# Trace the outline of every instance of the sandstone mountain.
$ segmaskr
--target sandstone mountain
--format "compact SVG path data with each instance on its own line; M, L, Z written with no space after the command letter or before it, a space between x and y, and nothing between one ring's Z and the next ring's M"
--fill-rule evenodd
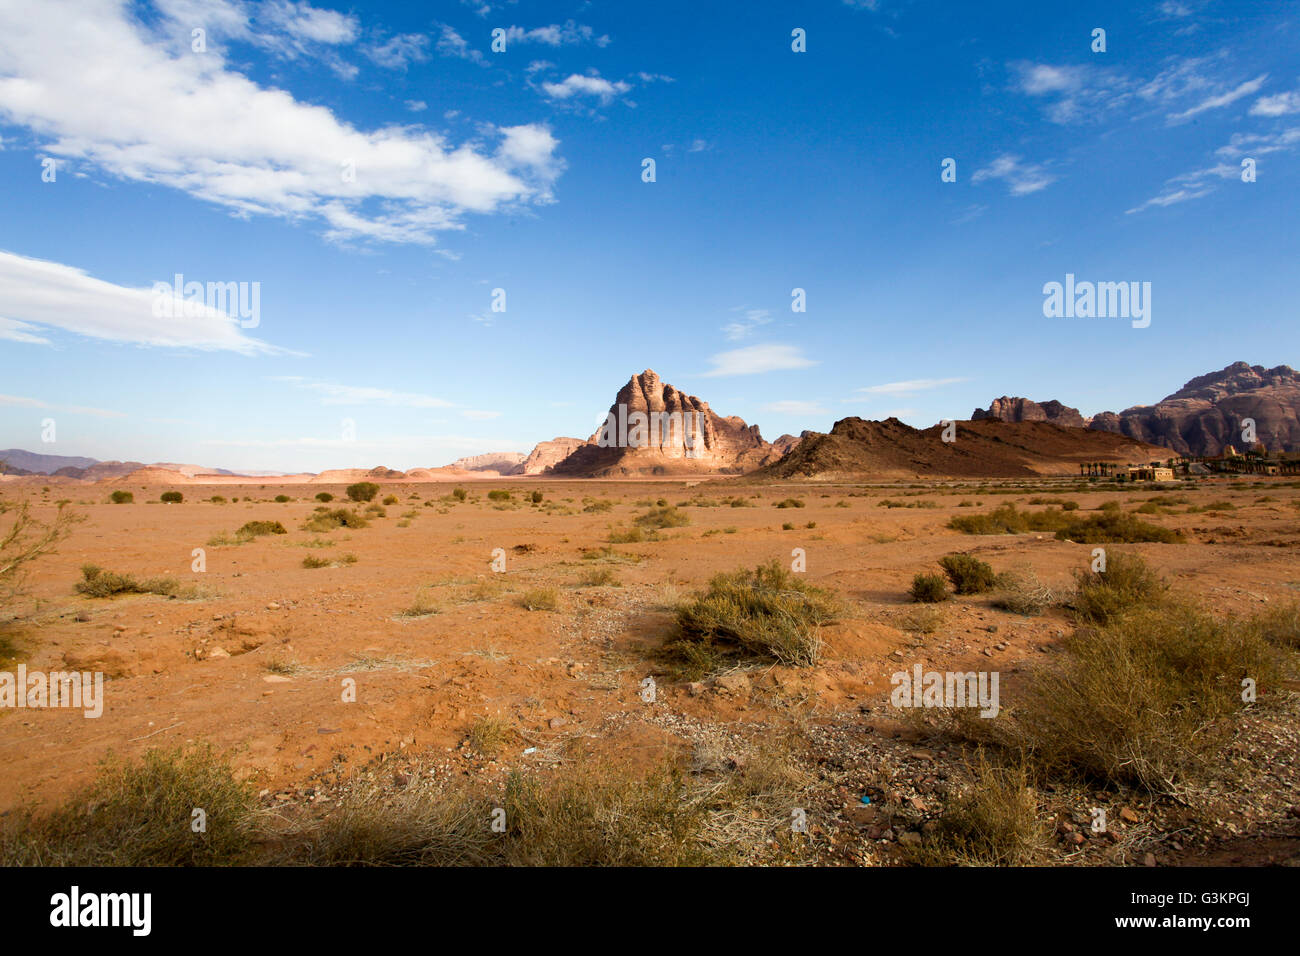
M1183 388L1152 406L1134 406L1119 413L1103 412L1091 418L1089 428L1114 432L1190 455L1219 455L1228 444L1242 451L1250 445L1242 438L1243 419L1254 419L1256 438L1271 452L1300 452L1300 373L1284 364L1271 369L1236 361L1222 370L1191 379Z
M874 422L851 416L836 423L829 434L810 433L784 458L759 470L754 477L830 479L849 476L910 477L1024 477L1056 474L1077 475L1079 463L1105 461L1122 464L1159 457L1160 450L1118 435L1061 426L1044 421L1006 422L995 419L956 423L955 441L943 442L943 425L917 430L894 418Z
M617 395L603 427L551 469L554 475L577 477L617 477L700 473L741 474L776 460L781 456L762 438L757 425L751 427L738 417L720 417L706 403L663 382L652 369L633 376Z
M448 467L469 472L493 472L501 476L520 474L526 457L522 452L497 452L465 457L457 460Z
M1041 404L1025 398L1004 396L993 401L987 410L975 409L971 416L972 421L995 419L1009 422L1044 421L1067 427L1085 427L1085 420L1077 409L1066 406L1057 401L1049 401Z
M557 437L551 440L538 443L523 462L518 473L524 475L537 475L547 473L574 451L586 443L583 438Z

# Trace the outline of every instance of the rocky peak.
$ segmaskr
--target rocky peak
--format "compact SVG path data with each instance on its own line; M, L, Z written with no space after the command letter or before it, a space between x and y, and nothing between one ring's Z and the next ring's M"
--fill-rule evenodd
M1085 427L1085 421L1077 409L1066 406L1055 400L1042 403L1035 402L1025 398L1004 396L993 400L988 410L976 409L971 416L971 420L996 419L1009 422L1044 421L1066 427Z

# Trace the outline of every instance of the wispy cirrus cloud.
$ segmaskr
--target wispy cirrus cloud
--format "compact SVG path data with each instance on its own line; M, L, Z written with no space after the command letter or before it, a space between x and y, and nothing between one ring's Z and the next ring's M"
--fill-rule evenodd
M1010 154L1003 154L988 165L976 171L970 179L974 185L990 180L999 180L1005 183L1012 196L1027 195L1044 189L1057 180L1042 165L1024 162L1021 157Z
M1209 110L1218 109L1258 92L1267 78L1268 74L1262 74L1256 78L1241 83L1229 90L1206 98L1183 111L1169 115L1168 119L1171 124L1180 123Z
M33 398L0 394L0 406L23 407L73 414L82 414L95 417L110 418L123 418L128 417L125 413L93 407L52 404Z
M760 411L789 415L815 415L828 414L829 410L820 403L815 401L799 400L781 400L760 405Z
M1163 208L1202 198L1212 193L1224 182L1240 180L1242 167L1239 161L1247 157L1254 158L1274 153L1290 151L1300 146L1300 126L1265 133L1235 133L1227 144L1215 150L1216 157L1233 162L1220 162L1169 178L1158 194L1127 210L1126 214L1133 215L1151 208Z
M967 381L965 377L950 377L948 378L904 380L859 388L854 390L857 394L871 396L879 395L900 396L909 395Z
M743 316L723 326L722 330L728 339L739 340L746 338L752 332L759 327L769 324L772 320L770 311L765 309L754 309L746 307L738 307L731 310L735 312L742 312Z
M456 403L436 397L418 393L403 392L387 388L348 385L332 382L312 380L296 376L274 376L270 380L285 382L297 388L313 392L322 396L322 405L378 405L413 408L454 408Z
M817 362L804 356L801 349L797 346L778 344L766 344L747 347L715 354L709 360L713 367L702 374L706 377L717 377L759 374L774 371L793 370L816 366Z

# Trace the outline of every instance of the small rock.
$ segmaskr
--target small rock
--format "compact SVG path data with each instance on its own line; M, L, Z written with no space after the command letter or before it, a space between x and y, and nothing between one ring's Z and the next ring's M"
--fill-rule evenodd
M1139 817L1134 811L1127 807L1122 807L1119 812L1119 815L1122 820L1129 823L1135 823L1139 822Z
M548 723L551 730L555 730L564 726L567 722L565 718L560 716L551 718Z
M1156 867L1156 858L1154 854L1148 851L1143 858L1143 865L1147 867Z
M916 846L921 844L922 838L920 832L908 831L898 835L898 841L900 845Z

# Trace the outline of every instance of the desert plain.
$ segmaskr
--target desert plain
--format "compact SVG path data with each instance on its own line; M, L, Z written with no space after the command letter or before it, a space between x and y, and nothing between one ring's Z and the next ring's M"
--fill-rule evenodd
M939 720L890 706L891 676L901 671L998 671L1002 709L1014 713L1029 675L1054 664L1078 626L1065 598L1096 547L1050 533L964 534L948 522L1009 504L1033 513L1065 503L1080 516L1117 507L1183 536L1177 543L1106 544L1111 553L1139 553L1181 596L1219 616L1248 616L1300 598L1300 481L1240 475L1155 485L1091 483L1075 478L789 482L740 479L384 481L372 502L349 502L343 485L54 483L35 477L7 481L3 495L46 522L62 507L82 517L64 541L32 566L22 598L6 609L2 666L106 674L102 717L64 709L0 710L0 815L58 805L91 783L106 756L137 760L150 749L210 745L227 759L264 808L289 816L328 815L360 781L384 794L412 787L494 786L514 773L547 781L597 763L634 776L664 767L696 782L750 773L778 742L787 779L750 808L739 851L747 862L893 863L941 824L947 801L969 783L976 747L945 734ZM1300 852L1295 680L1284 680L1267 706L1251 709L1224 750L1225 774L1177 799L1082 779L1035 787L1035 861L1064 864L1295 863ZM811 666L738 659L717 672L688 673L666 656L678 607L714 577L774 561L836 598L840 612L817 629L821 653ZM996 590L918 605L908 593L914 578L952 553L971 554L1000 573L1031 573L1055 597L1035 614L999 608ZM95 597L77 591L85 564L144 579L172 579L173 591ZM343 505L368 518L365 527L306 530L313 517ZM248 522L279 522L285 533L238 536ZM1090 825L1097 805L1109 814L1105 840ZM657 530L643 519L660 508L674 519ZM131 491L132 503L112 504L112 490ZM178 504L158 500L169 489L183 494Z

